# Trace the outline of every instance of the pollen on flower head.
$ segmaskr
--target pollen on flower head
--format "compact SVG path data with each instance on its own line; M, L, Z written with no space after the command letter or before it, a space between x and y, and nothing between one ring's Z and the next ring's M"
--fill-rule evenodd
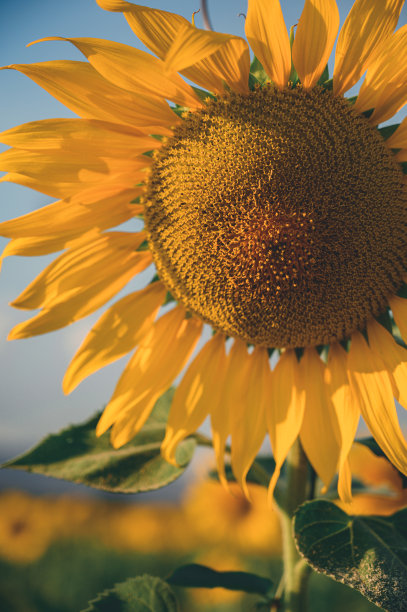
M230 93L216 100L210 100L202 110L189 115L156 156L147 187L146 222L151 249L160 275L174 296L190 310L219 330L257 345L295 347L315 345L346 338L355 330L363 328L367 320L386 308L388 296L397 290L407 269L406 207L407 193L402 181L402 172L378 132L344 100L321 88L306 91L301 88L281 91L266 86L244 95Z

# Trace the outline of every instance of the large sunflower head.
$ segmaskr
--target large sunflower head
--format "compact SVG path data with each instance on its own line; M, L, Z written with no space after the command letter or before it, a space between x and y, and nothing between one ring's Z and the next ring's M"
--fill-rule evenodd
M95 311L117 294L137 274L155 263L148 286L117 301L101 316L74 357L63 382L68 393L85 377L136 348L98 425L98 435L111 428L112 442L117 448L130 440L143 425L157 399L186 366L207 323L214 333L189 365L175 393L163 447L164 458L174 463L177 445L210 415L219 472L223 479L225 441L231 436L231 466L244 490L247 471L268 431L277 466L269 490L273 489L288 451L298 435L311 463L326 486L338 470L340 496L347 502L350 497L349 453L361 413L383 451L400 471L407 474L407 445L398 424L394 397L407 407L407 310L403 283L407 276L407 188L404 170L407 159L407 123L379 129L407 101L407 25L395 31L403 3L399 0L356 0L338 36L333 77L329 80L326 66L339 30L339 14L335 0L307 0L295 32L289 36L278 0L249 0L246 18L246 39L199 29L179 15L118 0L96 0L103 9L123 13L135 34L155 55L115 42L91 38L62 39L76 46L88 61L60 61L8 66L27 75L75 112L80 118L32 122L4 132L1 141L13 147L0 155L0 168L8 173L1 177L58 198L56 202L26 216L0 224L0 234L12 239L2 255L37 255L64 250L12 304L21 309L41 309L37 315L13 329L10 338L22 338L56 330ZM138 216L145 228L137 232L108 230ZM357 98L345 95L366 74ZM249 43L255 55L251 69Z

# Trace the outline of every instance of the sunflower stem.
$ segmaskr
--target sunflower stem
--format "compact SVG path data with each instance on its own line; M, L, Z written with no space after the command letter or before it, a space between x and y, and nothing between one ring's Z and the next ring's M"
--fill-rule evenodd
M283 543L284 585L283 608L284 612L307 612L307 584L311 569L301 557L296 546L293 535L293 516L298 506L307 499L310 487L309 478L308 462L299 440L297 440L293 446L287 458L286 474L287 478L287 487L284 495L277 499L280 515Z

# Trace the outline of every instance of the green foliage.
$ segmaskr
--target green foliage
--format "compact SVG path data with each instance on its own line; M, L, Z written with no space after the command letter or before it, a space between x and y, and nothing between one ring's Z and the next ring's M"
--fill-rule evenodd
M407 599L407 509L402 510L389 517L375 516L350 516L328 501L319 500L304 503L297 511L294 520L294 531L298 548L307 561L316 571L324 574L357 590L368 599L377 605L393 612L405 612Z
M170 406L174 390L168 390L157 402L151 415L138 435L130 442L118 450L113 449L109 441L109 434L96 438L95 429L100 414L81 425L72 426L56 434L48 436L35 447L26 453L6 463L1 467L20 469L66 480L113 492L130 493L152 490L165 486L180 476L191 459L196 446L195 439L187 439L178 446L177 460L180 467L173 467L160 456L160 446L163 439Z
M189 564L176 569L167 580L171 584L175 586L201 588L208 588L210 589L219 587L230 590L241 591L263 595L268 598L273 597L273 584L270 579L251 573L239 571L224 571L220 572L200 564Z
M397 123L380 128L378 128L378 130L383 139L386 140L394 133L399 126L401 124Z
M250 67L249 82L249 88L254 89L256 85L262 86L271 81L257 57L254 57Z
M82 612L177 612L178 608L175 597L168 584L156 577L145 575L137 578L131 578L122 583L116 584L114 588L103 592L95 599L90 602L90 606Z

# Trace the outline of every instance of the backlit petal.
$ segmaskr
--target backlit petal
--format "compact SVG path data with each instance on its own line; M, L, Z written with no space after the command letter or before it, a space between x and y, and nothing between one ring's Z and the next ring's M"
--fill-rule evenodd
M397 31L387 40L385 45L375 62L372 63L367 72L356 101L354 107L360 113L366 110L374 108L374 112L369 119L371 123L376 124L390 117L398 110L396 101L399 97L398 91L405 81L405 65L407 61L407 25Z
M107 310L93 327L72 360L65 374L63 385L64 392L69 393L85 378L131 351L150 329L164 300L166 293L166 287L161 282L154 282L143 289L126 296L117 302Z
M333 90L335 95L343 94L356 84L371 63L375 60L383 42L391 35L397 24L404 1L403 0L356 0L340 32L336 48L335 63L333 78Z
M335 41L339 26L339 12L335 0L306 0L297 28L292 50L293 63L304 88L308 89L314 87L323 73Z
M82 234L95 227L102 230L121 224L143 210L142 205L130 203L141 193L141 189L127 189L118 193L114 193L105 198L88 205L75 202L73 198L58 201L22 216L0 223L0 235L9 238L18 238L35 236L47 239L50 233L59 236L63 240L70 239Z
M245 29L247 38L251 47L267 73L274 83L281 89L287 86L291 70L291 50L288 35L279 0L249 0Z
M24 309L48 308L57 303L63 303L66 298L78 292L90 283L97 284L104 281L105 275L119 273L121 268L132 267L134 261L138 261L141 253L136 251L146 236L145 232L134 233L128 232L109 232L98 237L79 248L67 251L54 260L12 303L14 307Z
M85 118L102 120L139 127L148 128L149 133L159 133L172 134L168 128L181 121L171 110L165 100L153 96L149 97L140 93L134 94L116 86L102 77L89 63L85 62L65 60L58 60L33 64L13 64L3 68L17 70L30 78L79 116Z
M395 131L386 141L386 145L390 148L396 148L407 149L407 117L405 117L399 126Z
M269 496L271 497L278 479L282 465L291 447L298 436L301 428L305 405L305 396L300 384L298 360L293 349L288 349L281 356L273 372L270 382L269 396L267 400L265 411L268 432L276 466L269 487Z
M402 347L395 341L393 337L384 327L372 319L368 324L367 328L370 346L381 358L384 362L389 373L393 378L397 390L396 399L407 409L407 350Z
M224 93L224 82L233 90L243 93L247 92L250 60L247 44L244 40L238 37L194 28L185 18L173 13L148 7L128 3L121 0L96 0L103 9L123 13L132 29L141 41L162 60L166 60L167 68L183 73L187 78L215 93Z
M266 431L265 412L265 407L268 397L270 372L268 352L264 347L255 347L252 354L247 356L248 363L247 376L247 383L245 394L235 406L231 415L231 464L233 472L245 495L249 498L249 492L246 481L247 474L257 454L264 439Z
M220 408L222 373L226 359L225 348L225 336L218 332L203 348L188 368L175 392L168 420L165 439L162 444L162 453L165 459L171 463L176 464L175 454L178 444L189 435L198 429L210 412L215 412Z
M21 149L36 151L51 152L65 151L75 154L83 152L87 154L106 155L107 157L130 158L136 157L142 153L160 147L161 143L155 139L145 134L139 129L104 121L83 119L47 119L23 124L0 133L0 142Z
M314 348L306 348L300 364L301 379L305 394L305 410L300 435L301 442L310 462L326 487L329 485L337 470L340 452L339 437L339 429L336 415L325 386L325 367L318 354Z
M107 40L92 38L76 38L50 37L42 41L57 40L70 42L82 53L86 56L92 66L106 79L115 85L133 93L158 97L192 108L199 108L201 103L191 88L178 74L166 74L164 62L142 51L127 45Z
M2 179L29 187L47 194L52 197L65 198L94 187L100 190L103 182L107 186L111 183L115 183L120 189L124 186L132 187L146 176L145 169L152 164L151 158L141 155L133 159L117 159L86 151L78 151L74 153L69 151L42 152L19 149L10 149L0 154L0 170L8 172Z
M223 485L227 488L224 459L226 441L231 432L232 422L234 415L235 406L239 402L246 392L245 387L248 374L248 370L249 364L246 344L240 340L236 339L224 364L224 369L221 373L221 386L222 392L220 404L218 409L211 411L211 420L213 436L213 443L219 477Z
M369 348L361 334L357 332L352 335L348 363L348 374L354 396L358 402L363 417L372 434L381 448L391 461L402 473L407 474L407 445L400 428L393 396L393 391L391 381L385 365L379 355Z
M183 368L188 360L200 336L202 329L202 322L195 318L185 319L185 308L177 307L159 318L136 351L126 367L118 383L111 399L100 419L96 430L97 436L103 433L115 423L111 436L113 445L117 448L129 441L140 429L149 415L155 403L162 393L168 389L175 378Z
M338 491L342 500L349 503L351 500L351 493L349 473L349 468L347 464L347 459L355 437L358 424L360 417L360 411L358 406L352 396L347 374L347 353L338 343L334 343L330 346L327 365L325 369L325 382L327 389L336 417L336 422L338 426L340 454L339 453L338 468L339 474Z

